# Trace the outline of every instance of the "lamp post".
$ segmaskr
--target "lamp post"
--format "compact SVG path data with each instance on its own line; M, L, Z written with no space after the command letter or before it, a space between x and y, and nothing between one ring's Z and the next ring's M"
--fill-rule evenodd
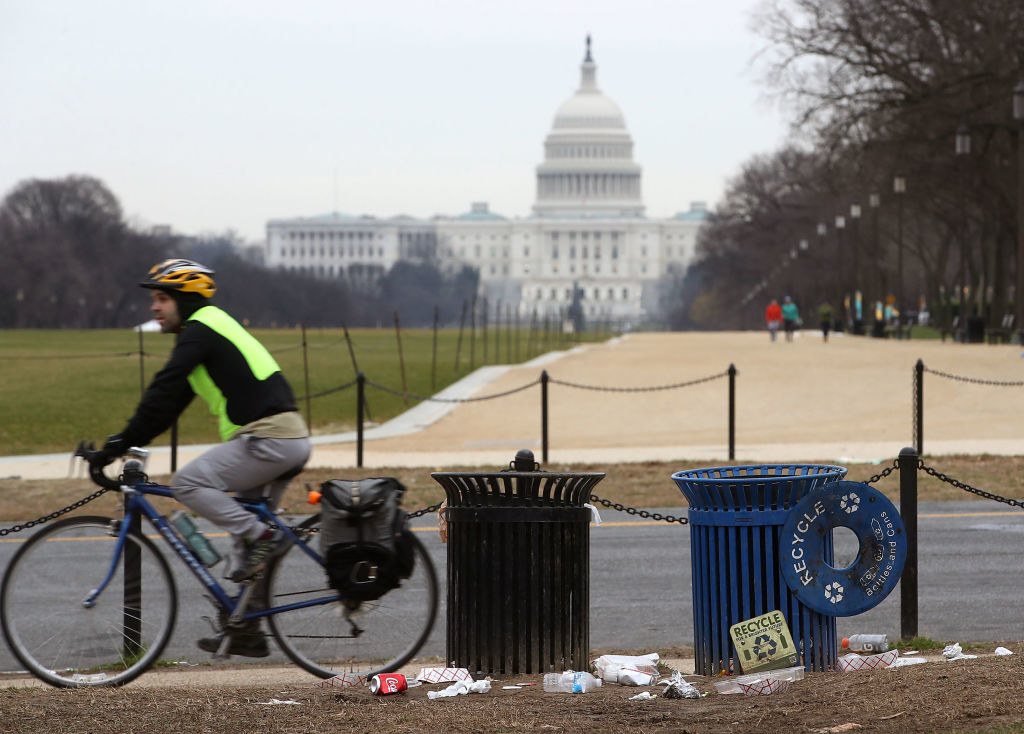
M968 296L967 279L967 264L968 232L966 211L964 207L967 192L966 179L966 165L971 149L971 138L969 130L965 124L961 124L956 130L955 141L955 153L960 164L960 179L962 215L960 245L959 284L958 298L959 306L959 329L962 333L961 340L966 343L967 325L967 300Z
M869 207L872 212L872 254L871 258L875 266L875 283L868 293L878 295L876 288L880 289L881 295L884 301L885 287L884 271L880 264L879 251L879 219L880 195L872 192L869 196ZM877 298L868 299L872 310L872 336L884 336L884 331L875 319L875 309L874 302Z
M1014 300L1015 306L1015 325L1020 343L1024 344L1024 80L1020 80L1015 88L1013 95L1013 117L1017 124L1017 152L1018 158L1017 177L1017 254L1015 292Z
M895 176L893 180L893 190L897 200L897 306L897 336L902 339L902 329L904 310L904 284L903 255L903 198L906 188L905 178L901 176Z
M843 307L845 312L845 322L849 323L849 305L845 304L844 271L844 258L843 235L845 229L846 221L844 215L836 215L834 222L836 234L837 260L837 268L836 287L839 297L836 303L836 308Z
M850 213L852 229L853 275L853 285L851 289L851 297L853 301L853 333L859 335L864 333L863 324L863 307L860 289L861 280L860 275L860 242L859 221L862 213L861 206L854 202L850 208Z

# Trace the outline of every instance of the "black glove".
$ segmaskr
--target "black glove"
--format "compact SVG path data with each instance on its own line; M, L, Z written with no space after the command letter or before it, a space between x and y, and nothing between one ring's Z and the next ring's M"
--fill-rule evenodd
M107 466L125 453L129 447L120 434L115 434L108 437L103 447L91 457L90 464L101 468Z

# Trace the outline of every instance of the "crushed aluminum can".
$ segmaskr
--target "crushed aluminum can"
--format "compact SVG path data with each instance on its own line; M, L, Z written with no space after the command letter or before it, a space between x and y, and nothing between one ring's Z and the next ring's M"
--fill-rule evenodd
M405 676L398 673L383 673L375 675L370 679L369 688L371 693L379 695L386 695L404 692L409 687Z

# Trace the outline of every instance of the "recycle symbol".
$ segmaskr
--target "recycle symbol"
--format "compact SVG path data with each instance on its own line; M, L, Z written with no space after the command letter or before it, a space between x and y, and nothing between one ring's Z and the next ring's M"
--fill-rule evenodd
M840 506L848 515L858 510L860 502L859 496L855 492L851 492L841 497Z
M838 582L833 582L826 585L824 589L824 595L831 603L836 604L842 601L844 594L844 587Z
M758 660L762 660L766 659L776 651L777 645L776 641L766 634L757 637L754 642L752 650Z

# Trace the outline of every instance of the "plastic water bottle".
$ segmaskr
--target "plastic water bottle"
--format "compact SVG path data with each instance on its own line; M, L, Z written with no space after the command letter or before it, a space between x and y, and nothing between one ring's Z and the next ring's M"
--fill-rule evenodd
M885 634L856 634L842 640L842 647L851 651L864 654L874 654L883 652L889 650L889 643Z
M169 518L170 522L182 536L184 541L204 566L211 567L222 561L221 555L205 536L200 532L189 514L181 510L177 510Z
M543 686L544 690L548 692L587 693L596 688L601 686L602 681L587 672L566 671L562 673L549 673L544 675Z

